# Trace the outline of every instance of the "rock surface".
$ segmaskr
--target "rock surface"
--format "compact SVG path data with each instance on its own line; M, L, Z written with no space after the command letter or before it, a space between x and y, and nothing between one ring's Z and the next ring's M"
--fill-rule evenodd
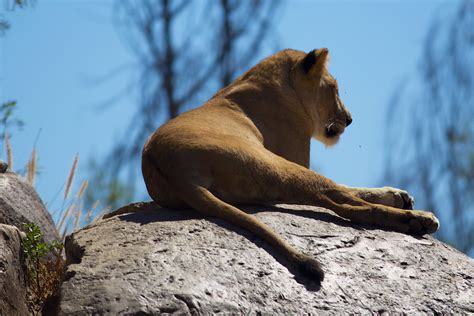
M66 248L68 263L66 280L62 287L59 313L65 315L102 314L138 314L147 315L163 313L194 314L229 313L300 314L307 311L314 314L327 313L389 313L401 312L409 314L474 313L474 260L431 237L419 238L366 226L354 225L321 208L285 205L277 207L245 208L285 237L292 245L320 259L327 276L320 287L296 272L266 244L246 231L218 219L204 219L194 211L158 209L151 204L143 204L138 212L118 215L98 222L75 233L67 239Z
M50 243L52 240L59 239L58 233L50 215L46 209L40 198L32 186L24 179L14 173L8 172L4 173L0 173L0 223L16 226L21 230L24 223L36 223L41 229L44 235L45 241Z
M20 231L14 226L0 224L0 315L28 315L27 298L27 289L24 266L21 260L20 237Z

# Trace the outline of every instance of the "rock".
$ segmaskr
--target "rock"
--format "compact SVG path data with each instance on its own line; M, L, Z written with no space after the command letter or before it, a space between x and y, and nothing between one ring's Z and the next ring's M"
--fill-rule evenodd
M25 267L21 260L20 237L20 232L16 227L8 225L0 224L0 315L28 315L27 298L27 289L25 273Z
M36 223L41 229L44 235L45 241L50 242L55 239L59 239L59 235L50 215L46 209L40 198L32 186L23 178L11 172L0 173L0 223L16 226L21 230L23 229L23 223Z
M320 260L326 273L325 279L320 286L298 274L285 261L263 242L248 232L221 220L212 218L204 219L194 211L158 209L152 203L139 205L140 211L104 219L69 236L66 242L67 267L66 280L62 285L59 315L107 314L134 314L153 315L161 313L192 314L192 315L218 313L254 314L349 313L357 314L382 313L429 314L448 313L464 314L474 312L474 260L430 236L420 238L347 222L328 210L314 207L281 205L277 207L245 208L285 237L293 245Z

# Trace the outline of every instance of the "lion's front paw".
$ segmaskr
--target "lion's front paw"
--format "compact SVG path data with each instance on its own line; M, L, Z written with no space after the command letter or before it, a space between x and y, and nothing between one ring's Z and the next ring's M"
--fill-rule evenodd
M414 206L414 198L408 194L408 192L400 189L389 187L384 187L380 189L383 191L384 198L382 198L386 201L390 201L392 202L390 206L401 209L407 209L412 210Z
M439 220L437 219L433 213L422 211L408 211L408 223L409 229L408 233L416 235L432 234L438 230L440 226Z

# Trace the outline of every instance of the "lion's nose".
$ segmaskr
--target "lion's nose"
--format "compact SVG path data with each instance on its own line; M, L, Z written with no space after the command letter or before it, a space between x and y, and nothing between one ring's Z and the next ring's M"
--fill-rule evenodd
M349 115L346 119L346 127L350 125L352 122L352 117Z

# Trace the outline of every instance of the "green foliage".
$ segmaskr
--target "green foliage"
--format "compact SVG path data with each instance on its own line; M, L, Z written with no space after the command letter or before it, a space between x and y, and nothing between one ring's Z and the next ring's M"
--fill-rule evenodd
M9 127L22 128L24 124L23 121L15 117L14 113L17 108L17 101L8 101L0 105L0 138L3 139Z
M24 224L24 229L26 237L22 239L23 252L26 257L26 259L32 262L36 262L44 257L50 253L54 253L61 252L63 248L63 244L55 240L52 244L48 244L43 241L43 235L38 225L33 223Z
M24 8L30 4L31 5L35 3L37 1L33 0L4 0L5 3L8 8L12 10L18 7L19 8Z
M15 5L21 7L19 8L23 8L26 4L27 6L27 2L29 1L23 0L15 0Z
M10 10L13 10L18 7L21 8L27 7L28 3L32 4L36 1L32 0L28 1L29 0L14 0L12 1L8 0L4 0L4 6ZM10 27L10 23L6 20L5 20L3 15L0 15L0 36L3 36Z
M42 308L47 299L57 293L63 277L64 267L64 261L62 257L63 245L60 241L54 241L50 244L44 243L43 234L39 226L33 223L28 223L23 226L26 235L22 240L22 248L25 258L27 266L27 279L30 291L29 307L32 314L37 314Z
M390 110L387 114L388 131L386 142L386 174L384 183L406 189L416 197L417 207L431 211L437 211L442 221L437 237L456 246L459 250L474 255L474 163L474 126L471 121L474 116L474 50L474 30L473 26L474 2L467 0L458 2L457 6L434 19L426 35L420 66L413 79L406 84L406 90L397 88L390 105Z
M6 31L10 28L10 26L9 22L4 20L0 20L0 35L4 35Z

